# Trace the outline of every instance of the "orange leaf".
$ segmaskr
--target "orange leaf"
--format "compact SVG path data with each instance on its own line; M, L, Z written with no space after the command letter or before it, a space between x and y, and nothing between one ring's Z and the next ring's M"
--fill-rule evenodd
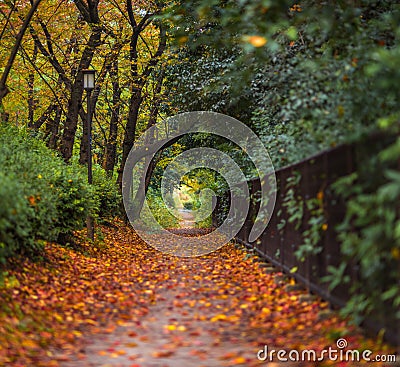
M244 364L246 363L246 359L243 357L238 357L231 361L233 363L231 364L237 365Z
M168 350L166 351L156 351L152 353L152 356L155 358L164 358L169 357L174 354L174 351Z

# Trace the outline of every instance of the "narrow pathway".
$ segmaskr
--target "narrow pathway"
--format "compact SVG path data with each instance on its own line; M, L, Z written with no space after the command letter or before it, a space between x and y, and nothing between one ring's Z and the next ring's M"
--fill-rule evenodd
M178 213L181 219L179 224L181 228L193 228L195 223L195 219L193 213L192 215L192 211L185 209L178 209Z
M316 366L315 362L298 362L260 361L257 357L258 350L266 348L271 349L313 349L317 351L329 346L336 347L334 338L352 329L328 310L326 303L308 296L279 272L275 273L268 272L258 258L246 256L245 251L230 244L215 253L198 258L185 258L167 257L154 252L151 260L159 263L154 272L164 274L161 281L158 273L147 282L147 293L151 295L151 302L145 315L135 320L122 320L103 333L85 339L80 354L61 364L61 367L85 366L90 367L196 367L239 366ZM202 234L196 229L188 230L187 225L183 229L175 231L186 236Z
M217 256L210 256L204 259L181 259L177 265L174 260L166 264L169 274L168 280L151 288L157 301L149 307L148 313L137 322L125 321L107 334L99 335L88 341L83 349L84 359L76 359L62 364L63 367L84 366L121 367L130 366L153 367L159 366L206 367L241 365L253 366L260 365L256 356L263 339L268 342L270 330L255 325L256 316L246 310L247 302L255 302L263 296L253 292L251 297L244 286L251 287L256 278L251 279L250 283L243 284L243 280L232 267L234 266L224 253ZM225 270L233 270L230 277L226 277Z
M261 361L257 360L257 352L267 346L268 350L274 349L297 350L312 349L317 351L336 346L337 338L346 338L350 349L370 349L377 353L383 347L365 338L354 328L329 311L326 303L309 296L280 272L273 272L243 250L230 244L211 254L195 258L179 258L165 255L151 248L141 241L131 229L117 223L116 228L102 228L106 238L96 248L86 243L87 253L82 254L51 244L46 247L47 257L44 263L27 262L9 272L14 282L9 284L10 294L7 299L8 311L0 314L0 365L16 367L26 366L45 367L203 367L230 366L324 366L328 363L313 362L283 363L278 360ZM175 230L186 236L200 236L202 231L183 228ZM356 366L355 362L336 362L327 365ZM15 316L9 315L11 309L16 309Z

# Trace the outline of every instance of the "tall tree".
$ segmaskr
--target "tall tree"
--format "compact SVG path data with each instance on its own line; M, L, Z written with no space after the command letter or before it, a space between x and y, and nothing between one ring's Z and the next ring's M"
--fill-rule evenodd
M23 38L36 11L41 1L40 0L33 1L27 14L22 24L16 37L6 64L4 69L1 75L0 82L0 108L2 108L3 99L9 92L7 85L7 80L13 65L19 49ZM15 11L15 3L10 10L10 14ZM9 18L7 15L7 21L5 26L9 23Z
M121 89L119 81L119 71L118 58L112 62L110 67L109 74L111 79L112 87L112 96L110 104L111 115L109 127L109 134L107 140L104 154L103 167L107 172L110 176L113 173L116 161L118 128L118 124L120 119L121 100L120 102L121 93Z
M67 161L72 157L74 143L80 109L82 108L83 82L83 70L89 68L95 52L96 48L100 46L101 42L101 37L103 30L101 26L98 10L99 0L87 0L87 4L82 0L75 0L75 3L81 15L85 21L90 27L90 35L79 62L78 69L74 75L74 79L71 84L70 96L68 102L68 108L63 133L61 140L60 151L64 159Z
M158 20L155 24L159 31L158 45L155 52L151 54L149 61L148 61L140 72L138 65L139 54L138 43L140 35L154 20L154 15L162 9L158 9L154 12L147 12L139 22L136 21L131 0L127 0L127 10L129 22L132 32L130 38L129 61L130 59L130 76L131 80L130 89L130 95L128 117L126 122L124 138L122 146L122 158L118 173L118 183L122 185L122 176L126 160L131 149L134 143L139 112L143 99L142 91L150 74L159 61L166 48L167 42L166 26Z

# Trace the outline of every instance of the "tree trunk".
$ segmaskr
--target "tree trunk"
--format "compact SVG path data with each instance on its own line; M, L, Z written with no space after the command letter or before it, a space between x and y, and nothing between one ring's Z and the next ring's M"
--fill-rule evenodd
M72 87L70 98L68 102L68 108L60 148L60 152L65 161L69 161L72 156L75 137L78 122L79 112L82 107L83 85L83 75L82 70L87 69L90 65L95 50L100 44L102 31L100 27L93 27L92 32L87 45L83 52L78 71L75 81Z
M28 104L28 128L32 128L34 124L34 113L36 105L35 99L34 88L35 77L35 73L33 71L29 73L28 78L28 96L27 100ZM35 43L32 59L32 63L36 63L37 56L38 50L37 46Z
M33 130L38 131L44 123L50 119L52 113L57 110L57 105L54 103L53 103L49 105L49 106L43 114L30 126Z
M60 148L60 152L65 161L68 161L72 157L74 141L76 132L79 113L79 109L81 108L81 103L83 92L83 86L82 73L83 72L79 71L70 96L68 103L68 108L66 118L64 125L64 129L61 142Z
M57 148L58 138L59 128L62 114L62 110L60 106L56 106L55 111L55 116L52 120L50 117L47 121L46 126L45 132L46 130L46 143L48 147L55 150Z
M123 172L128 155L134 144L135 138L136 128L139 111L140 106L142 102L142 90L149 76L157 64L165 49L166 45L166 29L161 23L159 26L160 31L158 48L147 64L142 73L138 76L137 63L137 42L141 30L139 26L135 27L131 38L130 49L131 73L132 83L136 83L131 88L131 97L129 105L129 111L123 143L123 150L121 164L118 173L118 177L117 181L120 187L122 187L122 180Z
M117 141L118 127L120 108L120 102L121 91L119 83L118 72L119 74L118 65L118 60L115 60L112 64L110 71L110 75L112 82L113 91L112 102L111 108L112 110L109 129L109 135L106 144L104 161L103 162L103 167L106 171L109 176L112 176L114 170L116 159L116 151Z
M139 109L142 101L142 94L141 89L131 96L130 100L129 107L128 119L126 124L124 138L122 148L123 148L122 155L122 159L120 167L118 171L118 183L121 188L122 182L122 178L123 172L128 155L133 146L135 139L136 127L139 113Z
M159 154L154 157L154 158L150 163L148 169L146 173L145 180L140 182L138 190L133 201L133 220L139 218L151 180L151 177L159 158ZM157 79L157 83L154 90L153 95L153 100L149 120L147 125L147 129L148 129L155 125L157 121L158 112L160 101L160 95L162 87L164 76L164 70L162 69ZM154 130L151 130L152 134L149 138L145 145L151 145L154 141ZM149 163L149 157L145 157L145 166Z
M151 179L152 174L155 168L158 161L157 157L153 157L155 158L149 163L148 169L146 173L145 180L141 180L137 191L134 199L133 200L133 217L129 218L132 220L138 219L144 203ZM148 164L150 158L146 156L145 160L145 164Z

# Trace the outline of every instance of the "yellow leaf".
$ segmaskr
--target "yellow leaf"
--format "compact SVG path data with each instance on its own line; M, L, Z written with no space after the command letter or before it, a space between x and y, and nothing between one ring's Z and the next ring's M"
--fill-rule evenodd
M179 44L183 44L187 42L188 38L187 36L183 36L178 39Z
M391 249L391 253L393 258L397 260L399 260L400 258L400 251L399 249L394 247L394 248Z
M21 343L23 347L28 348L35 348L39 346L33 341L28 339L27 340L23 340L22 343Z
M233 360L232 361L233 364L237 365L241 364L245 364L246 363L246 359L243 357L238 357Z
M256 35L255 35L247 37L247 40L251 45L258 48L263 46L267 43L267 39L264 37Z
M210 319L211 322L214 322L222 320L226 320L227 318L228 317L224 314L219 314L215 316Z
M58 314L54 314L54 318L58 321L60 322L63 321L63 317L62 316Z
M265 306L263 309L262 307L262 313L265 314L271 314L271 313L270 309L266 308Z

